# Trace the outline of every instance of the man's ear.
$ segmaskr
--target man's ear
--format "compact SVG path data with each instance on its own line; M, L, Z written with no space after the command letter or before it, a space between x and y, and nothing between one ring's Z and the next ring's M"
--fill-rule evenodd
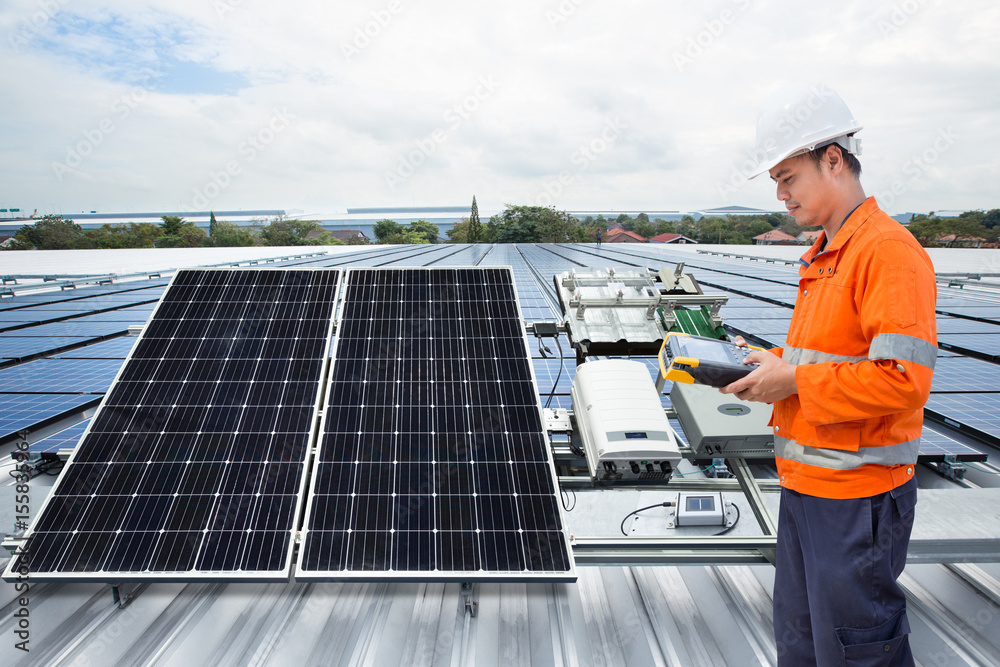
M842 153L838 145L834 144L830 144L826 149L824 157L824 161L831 174L835 176L840 174L845 166Z

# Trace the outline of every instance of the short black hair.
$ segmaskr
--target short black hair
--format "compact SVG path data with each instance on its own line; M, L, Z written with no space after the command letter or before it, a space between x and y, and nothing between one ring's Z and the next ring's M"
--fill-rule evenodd
M846 168L857 178L860 178L862 171L861 164L855 155L843 149L843 147L836 143L832 143L809 151L808 155L817 166L823 159L829 146L835 146L840 152Z

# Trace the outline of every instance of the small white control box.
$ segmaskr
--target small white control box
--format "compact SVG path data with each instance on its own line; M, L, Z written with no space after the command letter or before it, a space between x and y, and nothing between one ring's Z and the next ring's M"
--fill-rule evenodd
M680 492L678 500L676 526L725 526L725 514L721 492Z

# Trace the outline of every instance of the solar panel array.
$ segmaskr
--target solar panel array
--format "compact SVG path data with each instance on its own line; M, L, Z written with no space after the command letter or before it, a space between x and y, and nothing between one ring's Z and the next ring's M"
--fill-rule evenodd
M371 578L373 572L406 579L469 580L495 576L511 579L576 580L556 494L556 483L510 269L468 269L349 270L338 331L323 427L307 513L297 579Z
M286 580L290 569L293 531L305 479L304 466L316 419L319 385L328 350L339 270L278 271L244 270L186 270L178 272L31 529L32 577L107 580L115 577L169 579L219 575L256 580Z
M21 428L47 432L82 419L82 410L94 404L116 365L120 365L137 340L131 336L101 340L101 336L123 332L123 326L107 323L142 323L164 288L165 280L89 287L67 292L21 295L0 302L0 368L0 435L12 439ZM579 266L662 267L668 262L682 261L706 287L727 290L731 296L722 317L776 345L784 344L783 326L790 316L798 277L796 267L698 255L658 246L604 247L600 250L584 245L539 245L534 244L375 248L321 258L298 259L293 263L312 267L434 264L442 267L469 264L512 266L522 314L528 321L560 318L551 295L551 274ZM997 395L996 368L1000 353L994 339L1000 339L1000 308L981 295L974 299L955 289L939 289L939 340L953 350L941 349L928 413L940 424L925 427L921 445L921 460L936 460L951 453L963 460L979 460L983 455L952 438L952 434L1000 444L995 412ZM560 373L558 359L544 359L536 352L531 360L544 401ZM551 405L569 407L567 388L573 377L572 351L563 346L567 359ZM50 441L71 447L84 422L51 437ZM44 362L109 360L106 365L55 366L28 360L48 355ZM40 441L32 451L50 448Z

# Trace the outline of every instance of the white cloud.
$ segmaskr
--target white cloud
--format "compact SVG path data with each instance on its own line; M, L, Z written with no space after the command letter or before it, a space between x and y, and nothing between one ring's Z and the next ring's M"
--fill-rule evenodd
M791 81L820 80L839 91L865 126L864 182L869 192L885 191L941 128L953 127L957 140L894 198L890 211L1000 206L994 195L1000 167L989 147L999 145L1000 93L997 88L999 10L986 1L970 0L960 7L931 0L817 5L780 0L720 0L700 4L554 0L517 0L485 7L445 0L372 0L344 3L227 0L133 3L117 0L21 0L0 9L0 33L7 36L0 80L7 101L0 112L1 175L7 204L56 212L179 208L205 192L235 160L237 170L210 200L213 208L295 208L319 212L368 205L465 204L474 193L486 209L533 199L565 171L572 177L553 202L560 208L694 209L736 203L773 209L773 193L764 181L725 188L752 146L756 106L769 92ZM625 128L582 169L578 152L616 118ZM401 183L388 184L386 176L429 140L434 147ZM266 133L273 115L284 108L292 119L284 128ZM59 171L80 147L90 152L68 171ZM94 141L103 121L114 130ZM484 77L500 83L482 95ZM260 149L245 150L252 137L259 137ZM161 76L143 80L150 68Z

